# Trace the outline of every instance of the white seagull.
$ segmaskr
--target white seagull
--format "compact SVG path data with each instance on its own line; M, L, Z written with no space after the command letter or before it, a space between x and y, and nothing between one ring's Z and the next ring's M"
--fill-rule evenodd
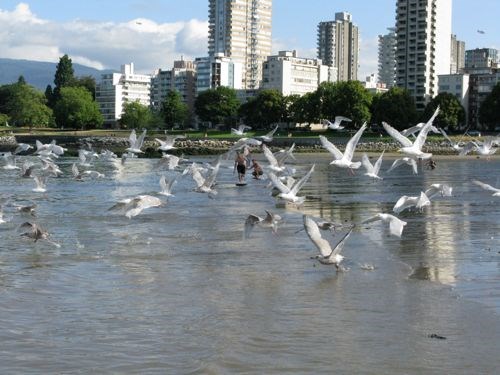
M284 160L281 162L278 161L275 156L268 147L264 144L263 143L262 148L264 155L268 161L269 163L269 169L274 172L279 174L280 173L286 170L286 166L284 164Z
M335 159L330 163L338 167L345 168L349 168L352 173L352 169L357 169L361 166L361 162L352 162L352 160L356 146L360 138L367 126L366 122L363 125L348 142L345 149L343 154L337 147L327 140L327 138L321 135L319 136L321 143L325 149L329 151L333 155Z
M266 214L267 214L265 218L260 217L256 215L250 214L245 221L244 234L244 238L247 239L249 238L250 234L256 224L262 227L270 227L272 231L275 235L277 233L278 223L282 220L281 216L272 213L266 210Z
M372 165L366 153L362 155L362 164L366 170L367 171L365 175L374 179L377 179L382 180L383 178L378 175L379 173L382 162L384 151L383 151L377 160L374 165Z
M435 118L439 112L439 107L438 107L429 121L423 126L414 142L412 142L406 137L399 132L388 124L384 122L382 124L384 128L390 136L400 143L404 146L397 151L402 152L410 156L417 157L423 159L429 159L433 155L430 153L425 153L421 150L424 145L429 131Z
M451 197L452 195L452 187L446 184L432 184L425 192L426 196L430 199L432 199L437 196L439 195L442 197Z
M297 204L301 204L305 201L305 197L298 197L297 195L301 188L307 181L311 175L314 170L315 166L314 163L311 168L301 179L294 183L292 187L289 187L282 183L281 181L274 173L270 172L268 175L274 185L280 192L278 195L278 197L289 202Z
M402 158L396 159L391 166L385 173L389 173L394 169L403 164L406 164L411 166L413 171L413 174L418 174L418 168L416 160L412 158L408 157L404 157Z
M135 129L133 129L128 139L130 147L129 147L125 150L130 153L135 154L144 153L141 149L143 145L147 130L145 129L139 137L137 137Z
M264 142L271 142L273 139L274 134L277 130L278 129L278 125L276 125L276 127L272 130L266 134L265 135L254 137L261 140Z
M7 152L2 155L4 159L5 163L5 164L2 168L6 170L17 170L21 168L16 165L16 156L11 153L11 152Z
M498 188L496 188L488 184L482 182L478 180L474 180L472 181L475 185L479 186L484 189L493 192L493 195L491 196L500 197L500 189Z
M251 128L252 127L242 124L240 125L239 125L238 129L231 128L231 133L239 136L243 136L245 134L245 130L248 129L253 129Z
M333 249L328 241L323 238L317 224L313 219L306 215L303 215L303 221L305 230L309 238L321 253L313 258L317 259L320 263L328 265L334 265L338 271L340 268L340 264L345 257L340 254L343 249L345 242L352 232L354 228L353 225L350 229L342 238Z
M25 143L18 143L16 149L14 150L14 154L16 155L22 152L28 151L29 149L34 148L30 145Z
M162 139L155 138L156 141L160 143L158 150L163 151L168 151L176 148L174 145L176 140L179 139L183 139L186 137L184 136L169 136L167 135L165 140L160 140Z
M420 196L408 196L404 195L397 201L393 208L393 212L398 214L407 209L414 207L418 210L422 210L426 206L430 205L430 201L427 195L423 192L421 192Z
M329 129L336 130L340 130L345 128L340 124L344 121L347 122L352 122L352 120L346 117L342 116L336 116L333 123L326 119L323 120L323 128L328 127Z
M46 185L47 177L45 176L33 176L36 186L34 189L31 190L34 192L46 192Z
M384 222L389 224L390 233L395 236L401 237L404 227L407 223L390 214L383 213L379 213L367 219L360 224L364 224L380 220Z
M165 196L173 196L172 192L172 188L175 183L177 182L175 177L169 180L166 180L166 178L163 174L160 178L159 182L161 189L162 190L158 193Z
M150 208L163 206L164 202L158 198L150 195L138 195L138 196L131 198L124 199L118 202L108 210L114 211L116 210L125 211L125 216L129 219L138 215L144 210Z

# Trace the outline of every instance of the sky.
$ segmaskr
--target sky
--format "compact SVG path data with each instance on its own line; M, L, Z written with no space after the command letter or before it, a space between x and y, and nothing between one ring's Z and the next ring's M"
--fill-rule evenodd
M155 69L171 69L174 60L206 56L208 52L208 0L91 0L79 1L57 0L0 0L0 58L25 59L39 61L58 62L61 56L67 53L73 62L99 69L119 70L122 64L133 62L137 73L151 74ZM377 61L378 35L387 33L387 27L393 27L395 23L396 0L273 0L272 52L276 53L281 50L297 50L298 56L316 58L317 26L319 22L334 20L335 13L344 11L352 14L354 22L360 29L360 66L358 79L362 80L369 75L377 72ZM458 39L466 42L466 49L483 48L500 48L500 25L497 21L500 10L500 0L453 0L452 29Z

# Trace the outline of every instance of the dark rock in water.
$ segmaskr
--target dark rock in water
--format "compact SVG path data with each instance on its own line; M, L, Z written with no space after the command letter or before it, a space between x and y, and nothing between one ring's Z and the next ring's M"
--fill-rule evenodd
M447 338L443 336L433 333L434 334L429 334L428 337L431 338L442 340L446 340Z

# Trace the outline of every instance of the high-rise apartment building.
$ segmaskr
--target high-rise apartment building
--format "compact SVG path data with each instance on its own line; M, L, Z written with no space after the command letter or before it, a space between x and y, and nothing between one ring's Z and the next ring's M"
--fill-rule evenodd
M438 94L438 74L449 74L450 70L451 42L450 44L451 28L452 0L397 0L396 21L397 46L396 53L396 85L408 90L415 99L418 110L423 110L429 101Z
M271 53L272 0L209 0L209 57L213 58L218 54L222 54L236 63L240 63L243 69L242 88L247 89L258 89L262 78L262 64Z
M359 34L358 27L352 23L352 15L344 12L335 13L335 21L320 22L318 26L318 31L317 48L318 58L322 60L323 64L336 68L339 81L357 80L359 48Z
M452 34L451 37L451 54L450 59L451 57L450 68L450 74L455 74L462 73L465 66L465 42L457 40L456 35Z
M396 80L396 47L397 43L396 38L396 28L388 28L388 33L384 35L379 35L378 40L378 82L384 84L388 88L394 87Z

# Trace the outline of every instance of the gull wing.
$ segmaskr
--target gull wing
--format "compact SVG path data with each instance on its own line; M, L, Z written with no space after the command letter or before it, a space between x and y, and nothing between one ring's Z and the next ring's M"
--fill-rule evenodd
M404 195L404 196L400 197L396 203L393 208L393 213L394 211L397 215L398 214L408 208L415 206L418 199L417 197Z
M382 220L380 214L377 214L361 222L361 224L364 224L380 220Z
M137 149L141 149L143 145L147 130L145 128L144 130L140 136L138 138L136 144Z
M131 148L135 147L137 140L136 132L135 129L133 129L129 136L128 140Z
M436 118L440 111L440 107L438 106L435 111L431 118L429 120L423 127L417 137L414 144L420 151L426 141L427 135L432 126L434 119Z
M344 154L344 158L345 158L350 161L352 159L356 146L359 141L360 138L367 126L367 125L366 121L363 125L348 142L345 149Z
M343 154L338 148L325 137L321 135L319 137L321 143L323 147L333 155L336 160L338 160L342 159L344 155Z
M424 123L418 123L418 124L414 126L401 131L401 134L406 137L412 135L422 129L422 127L426 124Z
M377 176L379 172L381 167L383 156L385 152L385 150L384 150L379 157L375 163L373 167L374 168L374 172Z
M314 170L315 166L315 164L313 164L310 170L300 179L294 184L290 191L292 194L296 195L302 187L307 181Z
M328 258L332 256L334 256L338 254L342 251L346 241L352 232L354 228L354 226L352 226L349 230L342 238L337 244L334 248L329 256L327 256Z
M472 180L472 181L475 185L479 186L484 189L490 191L497 193L499 193L500 191L500 189L494 187L488 184L482 182L478 180Z
M245 221L244 234L244 238L247 239L249 238L250 234L254 227L256 223L257 223L263 220L263 219L258 216L251 214L250 214Z
M329 242L322 238L320 231L317 224L313 219L306 215L303 215L304 228L308 236L313 243L318 249L320 253L323 257L329 257L333 252Z
M444 130L445 129L440 128L439 130L443 136L452 146L456 144L456 143L451 140L451 139Z
M366 169L367 173L374 173L376 174L374 166L371 163L366 153L365 152L362 156L362 160L361 161L364 168Z
M413 144L409 139L404 136L391 126L385 122L382 122L382 125L388 134L393 138L400 143L405 147L411 147Z
M339 122L337 123L341 124L339 123L343 121L347 122L351 122L353 121L349 118L342 116L336 116L335 118L335 122Z
M278 128L278 124L275 128L265 135L268 137L272 137L277 130Z
M284 185L281 181L274 173L270 172L269 171L268 176L269 178L275 187L283 193L285 194L290 192L291 190L288 186Z
M80 174L80 173L77 166L76 167L76 163L73 163L72 166L72 173L75 178L76 178L81 175Z
M405 225L407 224L406 222L401 220L394 216L387 213L387 217L390 223L389 225L390 233L400 238Z
M428 197L425 193L426 192L421 192L420 196L417 202L416 207L418 209L422 208L425 206L430 205L431 202L430 201Z
M192 177L196 184L198 188L204 185L205 183L205 178L203 177L198 169L193 169L192 172Z
M274 167L279 167L278 161L277 160L273 153L270 150L264 143L262 146L262 148L264 155L270 164Z

